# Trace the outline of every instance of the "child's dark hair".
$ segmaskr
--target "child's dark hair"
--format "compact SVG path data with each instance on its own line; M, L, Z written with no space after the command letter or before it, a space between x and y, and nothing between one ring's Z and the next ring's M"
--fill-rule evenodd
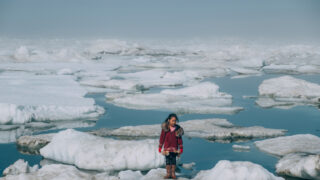
M169 114L165 121L167 124L171 118L174 117L175 117L175 118L178 123L179 120L176 114L174 113L170 113L172 114Z

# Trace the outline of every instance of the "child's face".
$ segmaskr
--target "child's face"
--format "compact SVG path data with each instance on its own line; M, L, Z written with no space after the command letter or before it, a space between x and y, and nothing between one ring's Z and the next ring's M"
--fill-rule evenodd
M175 117L171 117L169 120L169 124L170 126L174 126L176 123L176 118Z

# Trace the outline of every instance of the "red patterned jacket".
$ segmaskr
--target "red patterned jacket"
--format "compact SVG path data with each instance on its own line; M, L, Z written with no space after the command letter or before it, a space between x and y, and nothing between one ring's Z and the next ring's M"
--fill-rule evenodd
M162 129L159 142L159 148L163 148L161 147L164 146L164 151L175 152L179 150L177 149L183 149L183 145L182 136L184 133L184 132L183 128L176 124L175 127L175 129L172 133L170 130L167 123L162 123L161 125Z

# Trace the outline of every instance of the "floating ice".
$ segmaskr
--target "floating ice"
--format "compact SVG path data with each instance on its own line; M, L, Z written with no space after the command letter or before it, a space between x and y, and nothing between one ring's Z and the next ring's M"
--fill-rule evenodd
M78 170L76 167L70 165L60 164L51 164L49 165L45 165L41 168L37 170L29 171L25 172L21 171L17 174L9 174L2 178L0 178L2 180L14 180L18 179L29 180L67 180L71 179L84 180L92 179L99 180L117 180L120 178L113 176L109 176L108 174L104 173L94 174Z
M39 167L37 166L39 165L35 165L32 167L30 167L27 162L26 162L22 159L17 160L14 164L13 164L8 167L3 171L3 175L5 176L12 175L17 175L23 173L29 173L37 171Z
M294 153L302 152L309 153L320 153L320 138L314 135L308 134L300 134L296 135L280 137L258 141L255 142L255 144L259 150L270 154L279 156L283 156L287 154Z
M259 88L259 93L260 97L256 102L259 106L264 107L274 107L272 106L280 107L289 108L296 105L303 104L309 104L314 105L320 103L319 98L320 100L320 85L314 83L308 82L304 80L295 78L290 76L283 76L274 78L263 81Z
M1 113L0 124L21 124L28 123L32 121L52 121L63 120L88 119L93 119L95 118L104 112L103 108L96 106L93 99L88 98L84 98L84 96L87 92L82 88L70 77L64 76L42 75L32 75L24 74L16 75L9 74L0 76L0 83L4 88L0 88L0 115Z
M276 170L279 174L297 177L310 179L320 179L319 173L320 171L319 163L320 149L320 138L314 135L308 134L300 134L296 135L281 137L274 138L260 141L256 141L255 144L261 151L274 155L280 156L284 156L279 161L276 166Z
M184 163L180 166L183 167L184 169L191 170L192 170L196 164L195 162L190 162L192 163Z
M220 160L212 169L208 170L203 170L198 173L195 177L194 180L205 180L209 179L222 180L258 180L256 179L263 180L284 180L283 178L274 176L274 175L260 165L251 162L245 161L235 161L233 162L225 160Z
M219 88L216 84L209 82L203 82L193 86L176 89L167 89L163 90L159 93L152 93L130 94L121 95L113 97L106 95L109 100L108 101L116 105L121 106L126 108L137 109L167 109L178 112L183 113L207 113L230 114L236 113L244 109L241 107L230 107L232 104L232 96L226 93L219 92Z
M297 177L305 179L315 179L319 180L320 178L320 154L315 155L303 153L293 153L285 156L279 160L279 161L276 165L276 172L281 175L283 175Z
M204 138L216 141L234 141L246 139L256 138L271 137L280 136L285 134L286 130L280 129L270 129L258 126L246 127L242 127L236 126L231 123L225 119L204 119L200 120L190 120L179 123L184 130L185 135L191 137L197 137ZM160 124L153 125L126 126L115 129L101 129L90 132L99 136L113 136L136 137L159 137L161 130Z
M249 151L250 150L250 146L248 146L233 144L235 145L232 145L233 150L238 151Z
M54 134L55 133L51 133L49 134L42 134L30 136L22 136L17 139L17 144L19 151L21 151L25 153L27 152L31 154L38 154L40 149L46 145L50 142Z
M159 167L164 165L164 157L157 151L158 145L158 140L148 140L130 141L116 140L94 136L87 133L80 132L70 129L59 132L53 137L50 143L40 150L41 155L46 158L65 163L73 164L82 169L106 171L130 169L137 170L146 170Z

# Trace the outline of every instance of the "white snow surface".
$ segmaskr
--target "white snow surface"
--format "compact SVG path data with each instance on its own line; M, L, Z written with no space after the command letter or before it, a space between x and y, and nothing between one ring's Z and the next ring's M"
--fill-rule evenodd
M32 167L31 168L28 164L28 162L26 162L22 159L17 160L14 164L13 164L8 167L3 171L3 175L5 176L10 175L17 175L23 173L29 173L37 171L39 167L37 166L39 165L35 165Z
M87 92L82 88L71 77L65 76L43 75L17 74L8 73L6 74L0 74L0 85L5 88L0 88L0 115L1 113L0 124L22 124L34 121L47 121L66 120L70 120L86 118L90 119L95 118L104 112L103 108L96 106L94 100L90 98L84 98L84 96Z
M299 135L286 136L273 138L264 140L258 141L255 142L256 147L260 150L267 153L278 156L283 156L292 153L305 153L320 154L320 138L317 136L309 134L297 134Z
M208 170L203 170L198 173L194 178L194 180L206 180L210 179L219 180L236 180L234 179L241 180L285 180L281 177L277 177L264 168L260 165L247 161L236 161L220 160L212 169Z
M121 106L126 108L137 109L166 109L178 112L185 113L212 113L233 114L244 109L241 107L232 107L232 97L230 94L219 92L219 86L211 82L202 82L192 86L175 89L165 89L157 93L149 93L129 94L125 94L113 97L107 94L105 96L109 99L108 101L116 105Z
M271 107L275 106L282 107L287 107L289 108L296 105L303 104L316 104L320 103L320 85L315 83L308 82L308 81L292 77L293 76L282 76L265 80L260 84L259 89L259 94L260 98L256 102L259 106L264 107Z
M280 159L278 163L276 165L276 171L278 174L290 176L297 177L305 179L315 179L319 180L320 178L320 154L315 154L297 153L293 153L287 155Z
M114 176L109 176L109 175L105 173L93 174L87 173L79 170L75 167L70 165L60 164L52 164L48 165L45 165L41 168L32 172L20 172L19 174L9 175L6 176L2 178L0 178L2 180L72 180L70 179L85 180L91 179L100 180L119 180L119 178Z
M61 131L52 138L51 142L40 150L41 155L46 158L65 163L73 164L82 169L105 171L122 170L128 169L137 170L146 170L159 167L164 165L164 157L158 151L158 140L143 140L133 141L117 140L106 138L98 137L87 133L76 131L72 129L66 129L68 130Z

